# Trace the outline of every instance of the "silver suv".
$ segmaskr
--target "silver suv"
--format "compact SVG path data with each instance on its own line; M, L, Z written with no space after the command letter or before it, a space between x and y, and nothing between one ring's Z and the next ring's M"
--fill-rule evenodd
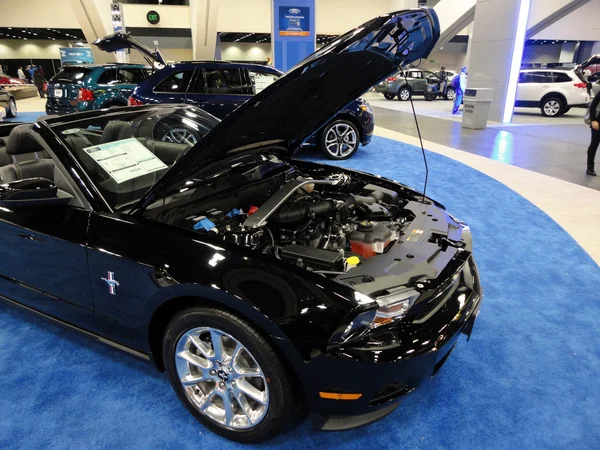
M427 85L434 84L440 85L440 77L435 73L428 70L420 69L406 69L406 80L402 71L388 78L380 83L375 87L375 91L383 94L386 99L391 100L397 97L400 101L406 101L410 99L412 95L425 95L427 91ZM449 87L452 78L449 72L447 80L448 86L445 98L453 100L455 95L454 88Z

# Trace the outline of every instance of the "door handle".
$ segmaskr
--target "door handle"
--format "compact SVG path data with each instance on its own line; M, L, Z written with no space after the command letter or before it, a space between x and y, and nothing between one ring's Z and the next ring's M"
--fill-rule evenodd
M41 240L32 235L27 235L19 234L18 236L21 238L32 241L36 241L40 242Z

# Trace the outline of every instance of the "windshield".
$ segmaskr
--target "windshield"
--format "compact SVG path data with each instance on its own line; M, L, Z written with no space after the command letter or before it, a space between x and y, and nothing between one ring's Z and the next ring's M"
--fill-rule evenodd
M91 71L91 69L83 67L65 67L57 74L51 79L51 82L76 83L81 84L83 80Z
M162 106L151 108L139 108L127 111L116 111L97 117L89 117L51 125L52 129L71 151L75 158L79 161L110 206L115 209L123 208L138 201L174 163L180 156L188 150L220 121L217 118L197 108L189 106Z

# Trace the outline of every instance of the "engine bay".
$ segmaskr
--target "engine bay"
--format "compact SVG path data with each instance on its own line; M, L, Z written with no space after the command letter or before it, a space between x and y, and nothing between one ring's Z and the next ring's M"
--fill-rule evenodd
M396 191L358 180L343 172L326 174L322 177L302 173L291 167L286 171L274 177L261 177L242 191L228 192L219 185L211 188L222 193L207 200L193 203L191 207L185 208L185 216L178 215L179 226L193 229L200 233L209 234L228 242L273 256L278 259L321 274L335 276L346 272L367 259L383 253L399 239L405 227L415 216L412 212L403 208L406 202ZM217 179L213 184L224 183ZM245 172L246 178L254 178Z

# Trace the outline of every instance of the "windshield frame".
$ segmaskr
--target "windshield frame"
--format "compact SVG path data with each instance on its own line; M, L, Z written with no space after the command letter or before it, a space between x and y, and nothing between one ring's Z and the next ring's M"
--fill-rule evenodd
M82 158L81 149L73 147L68 138L73 133L63 133L67 131L76 130L83 132L91 131L87 127L95 127L95 124L104 123L106 127L110 122L119 120L138 125L141 120L155 118L156 122L152 126L152 128L166 119L187 121L188 124L197 124L200 134L196 143L209 131L221 121L203 110L191 105L161 104L155 105L115 108L86 112L63 117L49 119L45 121L45 125L53 134L70 155L72 159L85 174L107 208L108 212L121 211L126 211L139 202L170 169L176 161L172 161L154 181L142 187L131 190L111 191L101 184L103 180L99 179L98 172L102 172L103 177L107 176L100 165L94 165L91 169L89 158L86 164ZM197 145L180 143L188 148L182 151L176 159ZM103 127L91 130L98 133L97 137L101 136L104 131ZM108 143L123 141L123 137L105 142ZM152 136L148 140L152 139L154 144L162 140ZM136 136L134 131L131 137L136 138L148 138L148 136ZM134 181L142 177L138 177L130 180ZM116 182L113 178L107 181ZM130 198L123 200L124 196Z

